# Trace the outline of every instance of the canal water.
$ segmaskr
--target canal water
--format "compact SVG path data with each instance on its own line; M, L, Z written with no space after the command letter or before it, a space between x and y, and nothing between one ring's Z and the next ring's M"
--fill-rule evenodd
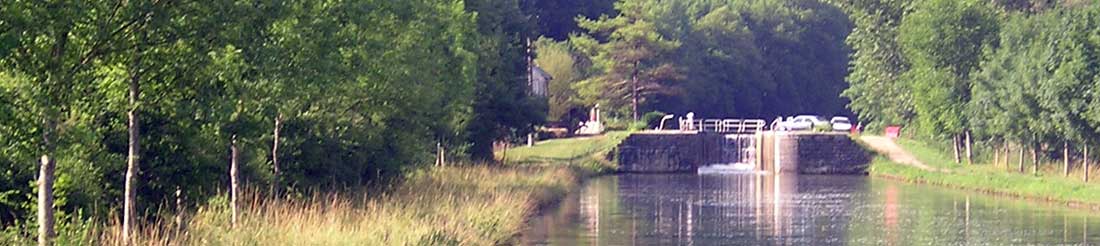
M593 179L553 208L532 220L520 241L526 245L1035 245L1100 245L1100 213L1048 204L860 176L761 176L749 174L696 175L692 174L627 174Z

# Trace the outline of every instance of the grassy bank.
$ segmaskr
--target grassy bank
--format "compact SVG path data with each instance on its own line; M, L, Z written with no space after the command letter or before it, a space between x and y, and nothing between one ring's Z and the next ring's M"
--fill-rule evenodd
M870 171L872 175L920 183L924 183L1022 198L1055 202L1077 207L1087 207L1100 210L1100 185L1082 182L1079 175L1063 176L1059 165L1044 165L1039 173L1032 175L1030 163L1027 167L1027 173L1017 173L1015 162L1008 167L986 164L967 165L954 163L948 152L938 150L937 145L915 140L903 139L897 142L924 163L942 170L942 171L926 171L911 166L894 163L884 157L876 157Z
M584 177L614 170L614 163L605 158L616 145L629 134L624 132L614 132L603 136L545 141L533 147L522 147L499 153L507 161L505 166L473 165L426 169L409 174L404 180L383 191L368 191L351 194L331 193L308 198L279 199L255 197L246 200L237 226L231 226L231 211L225 198L214 199L192 212L180 215L180 223L175 222L176 215L165 215L160 222L141 228L137 245L487 245L510 244L523 229L527 219L544 206L555 202L577 186ZM119 237L120 227L112 225L90 228L87 243L109 245L124 245Z
M578 184L578 177L573 169L566 167L544 168L504 168L479 165L474 166L439 168L416 173L390 191L376 194L330 194L304 199L254 199L244 206L239 225L235 228L230 225L230 211L224 199L216 200L187 216L181 231L170 221L143 230L140 236L140 245L492 245L508 243L521 231L527 218L541 206L555 201ZM104 244L121 244L116 236L118 227L109 227L100 235Z
M597 136L547 140L530 147L524 146L498 152L497 156L510 166L555 166L564 165L573 166L596 173L604 173L614 171L617 167L615 163L608 158L614 148L631 133L619 131Z

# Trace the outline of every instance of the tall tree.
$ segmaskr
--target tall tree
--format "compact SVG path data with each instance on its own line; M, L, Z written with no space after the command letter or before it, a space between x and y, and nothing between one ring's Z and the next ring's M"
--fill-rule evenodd
M4 4L0 21L3 25L7 44L3 48L7 57L1 61L3 66L24 79L12 81L25 84L12 87L20 89L24 99L21 103L25 108L34 112L39 124L38 130L41 155L37 184L38 192L38 240L40 245L50 245L54 236L55 212L53 191L58 148L64 146L66 129L74 127L71 122L63 119L73 114L76 106L89 98L82 94L91 90L90 83L94 76L90 71L98 59L117 51L120 40L130 36L135 29L131 27L141 22L146 15L139 14L116 14L132 7L106 2L62 1L51 2L19 1Z
M471 0L465 2L467 10L477 13L477 52L478 56L477 77L477 84L474 85L476 96L473 106L472 118L466 128L467 139L470 145L466 151L474 160L493 160L492 143L500 139L520 135L524 135L533 130L534 125L545 119L545 102L540 102L528 96L527 82L528 66L528 45L533 38L530 31L532 27L527 16L522 10L518 0Z
M579 19L579 25L594 36L577 36L573 42L579 44L586 53L590 54L595 66L603 73L580 83L590 88L581 91L590 93L581 97L598 98L608 106L619 109L628 107L627 111L636 122L639 118L640 105L648 98L659 93L670 93L674 91L673 83L680 76L680 72L666 57L681 44L678 41L664 35L657 28L655 8L661 7L654 0L624 0L615 5L620 14L614 18L602 17L598 20L586 19ZM607 42L597 42L604 38Z
M841 95L851 100L848 107L857 113L862 121L875 125L888 124L900 124L909 121L914 115L910 88L899 78L909 69L910 65L897 42L898 28L909 4L910 0L880 0L876 1L834 1L845 10L853 21L855 26L845 42L853 49L850 71L846 78L850 85Z
M920 127L931 136L949 136L953 139L955 152L959 153L961 135L968 129L964 109L970 100L971 80L970 74L978 68L985 48L995 42L999 27L996 16L985 3L976 1L961 1L933 0L917 3L913 12L905 16L899 28L898 41L904 53L913 66L911 70L902 75L904 80L908 81L913 91L914 107Z

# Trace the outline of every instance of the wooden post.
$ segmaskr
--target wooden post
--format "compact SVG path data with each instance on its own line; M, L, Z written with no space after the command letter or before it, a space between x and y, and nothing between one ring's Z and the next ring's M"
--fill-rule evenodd
M1089 180L1089 173L1090 169L1089 160L1089 146L1086 144L1083 149L1083 155L1082 153L1083 160L1082 164L1083 174L1083 181L1087 183Z

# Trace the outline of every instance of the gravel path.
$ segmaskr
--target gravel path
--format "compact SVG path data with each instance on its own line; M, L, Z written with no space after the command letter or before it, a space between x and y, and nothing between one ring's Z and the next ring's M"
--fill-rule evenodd
M910 153L902 148L889 138L881 136L873 136L865 135L860 137L860 140L865 143L877 152L886 156L895 162L913 166L925 170L932 171L936 171L936 169L924 164Z

